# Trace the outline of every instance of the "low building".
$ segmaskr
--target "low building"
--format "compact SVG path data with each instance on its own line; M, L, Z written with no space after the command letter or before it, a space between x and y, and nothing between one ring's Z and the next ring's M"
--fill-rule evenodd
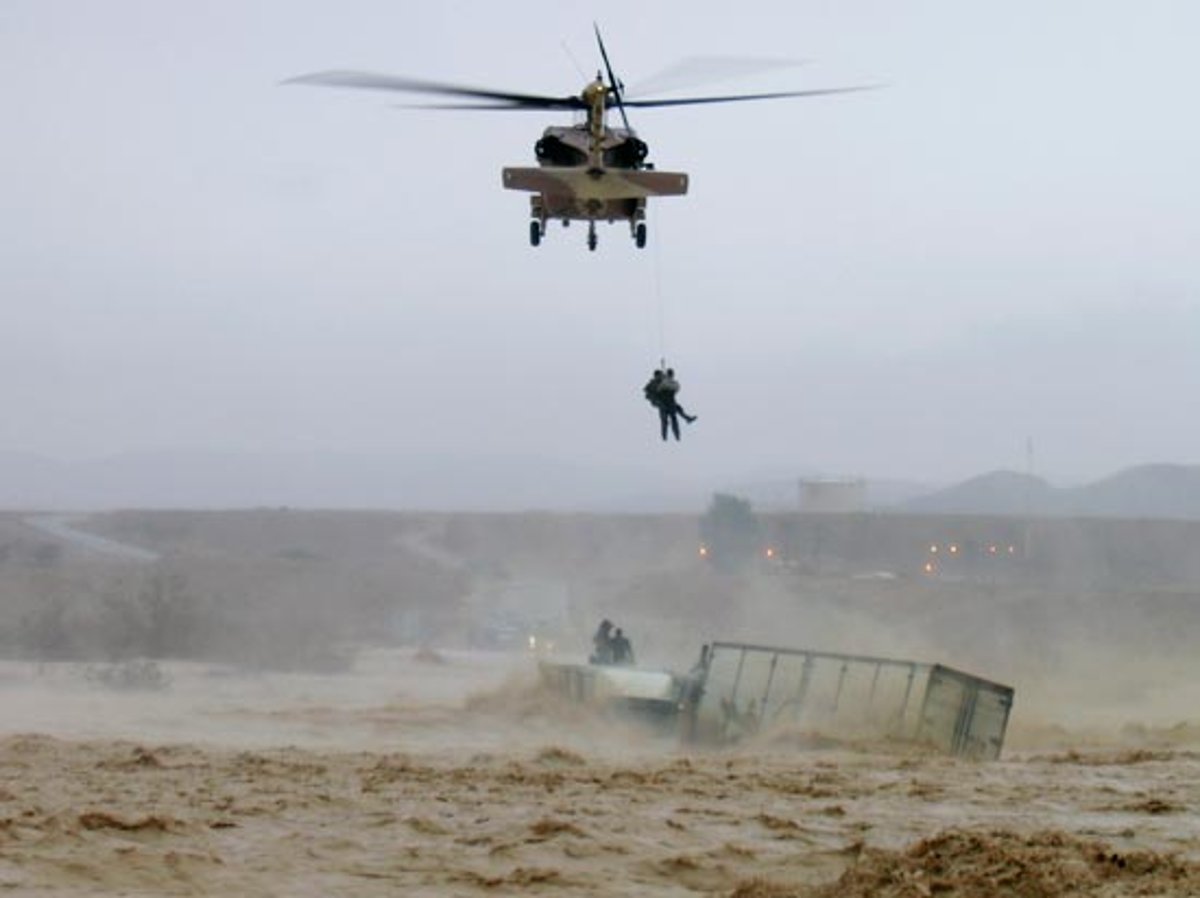
M862 479L802 479L799 483L800 511L808 513L852 513L864 511L866 507L867 488L866 481Z

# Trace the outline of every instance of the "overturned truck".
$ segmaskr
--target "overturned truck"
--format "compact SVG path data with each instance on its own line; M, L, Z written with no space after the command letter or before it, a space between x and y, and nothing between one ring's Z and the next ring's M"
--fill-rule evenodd
M542 662L541 677L549 687L575 700L616 708L663 727L676 730L685 741L726 745L762 732L783 730L840 740L881 739L925 745L952 755L985 760L1000 757L1014 694L1012 688L943 665L879 657L716 641L703 647L699 661L688 674L601 665Z

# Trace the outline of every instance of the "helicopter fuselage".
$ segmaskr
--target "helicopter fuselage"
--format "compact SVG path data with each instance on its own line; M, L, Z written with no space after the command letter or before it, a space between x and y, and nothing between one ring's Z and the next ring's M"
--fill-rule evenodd
M628 221L636 246L643 247L646 241L645 210L648 197L682 195L688 192L688 176L684 173L660 172L647 162L648 146L632 131L627 112L628 108L669 107L829 95L871 89L867 86L663 99L626 98L624 86L614 73L598 26L593 26L604 67L578 94L565 96L517 92L354 70L333 70L292 78L287 83L438 95L455 98L456 104L416 104L422 108L501 110L569 110L581 116L579 124L547 128L534 146L537 167L507 167L502 170L503 187L531 193L530 243L539 245L549 220L558 219L565 226L575 219L588 221L588 249L596 249L596 221ZM608 128L607 113L615 107L625 128Z
M613 191L622 192L620 173L653 170L645 161L649 147L631 132L617 129L606 130L599 140L593 139L586 125L566 127L549 127L533 147L539 166L545 169L578 169L586 171L596 190L563 184L562 191L550 190L531 196L531 214L537 219L617 221L626 220L635 223L645 219L645 195L613 196Z
M534 146L534 151L540 165L569 167L582 165L628 169L650 168L645 161L649 150L648 146L631 131L620 129L605 129L599 139L593 138L586 124L567 127L548 127Z
M573 126L549 126L534 146L538 168L505 168L502 173L505 188L531 192L530 243L538 246L549 220L560 220L565 227L573 220L588 221L588 248L596 248L595 222L628 221L635 243L641 248L646 242L645 213L646 201L649 196L681 195L687 192L687 174L658 172L646 160L650 148L631 129L609 128L605 121L607 93L601 79L587 86L580 95L586 110L586 120Z

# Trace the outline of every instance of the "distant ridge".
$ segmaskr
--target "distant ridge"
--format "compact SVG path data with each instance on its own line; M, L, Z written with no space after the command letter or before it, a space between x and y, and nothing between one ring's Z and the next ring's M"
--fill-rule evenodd
M521 456L402 452L285 452L149 451L67 462L27 453L0 451L0 509L30 511L89 511L122 508L216 509L285 506L301 508L503 512L530 511L613 513L701 513L715 492L729 492L749 499L758 511L787 513L799 509L799 477L787 477L776 471L745 479L663 475L661 468L575 463L567 460ZM940 514L1065 516L1189 520L1200 520L1200 466L1153 464L1128 468L1093 484L1059 489L1039 478L1008 470L994 471L934 492L916 483L867 479L866 510Z
M1068 491L1069 511L1074 514L1109 517L1200 519L1200 466L1153 464L1126 469L1096 483Z
M791 512L798 508L800 471L791 476L780 470L750 471L734 476L669 473L658 463L588 463L538 456L476 453L470 451L435 453L398 450L354 451L140 451L66 462L28 453L0 451L0 509L31 511L92 511L116 509L219 509L279 507L368 510L504 512L529 511L608 513L702 513L715 492L729 492L749 499L758 511ZM878 511L930 490L927 485L893 481L868 481L868 507Z
M66 462L25 453L0 452L0 508L22 510L97 510L121 508L222 509L226 508L275 507L452 511L701 511L710 492L702 486L664 477L660 470L580 464L558 459L518 456L392 452L268 452L148 451Z
M1086 517L1200 520L1200 466L1150 464L1128 468L1097 482L1077 487L1057 488L1039 478L1017 472L1001 470L982 475L942 490L910 500L900 506L903 510L920 513L999 515L1070 516Z
M952 514L1043 515L1054 512L1059 491L1042 479L1013 471L1000 470L978 476L940 491L908 501L903 507L909 511Z

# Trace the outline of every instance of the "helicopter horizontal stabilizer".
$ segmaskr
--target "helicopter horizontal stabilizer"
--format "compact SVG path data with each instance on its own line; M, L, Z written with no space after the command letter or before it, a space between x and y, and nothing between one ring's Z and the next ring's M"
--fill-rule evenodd
M653 196L685 195L688 188L688 174L682 173L612 168L599 169L580 167L505 167L502 172L503 186L508 189L528 191L550 196L565 196L584 201L592 200L605 201L628 199L642 199Z

